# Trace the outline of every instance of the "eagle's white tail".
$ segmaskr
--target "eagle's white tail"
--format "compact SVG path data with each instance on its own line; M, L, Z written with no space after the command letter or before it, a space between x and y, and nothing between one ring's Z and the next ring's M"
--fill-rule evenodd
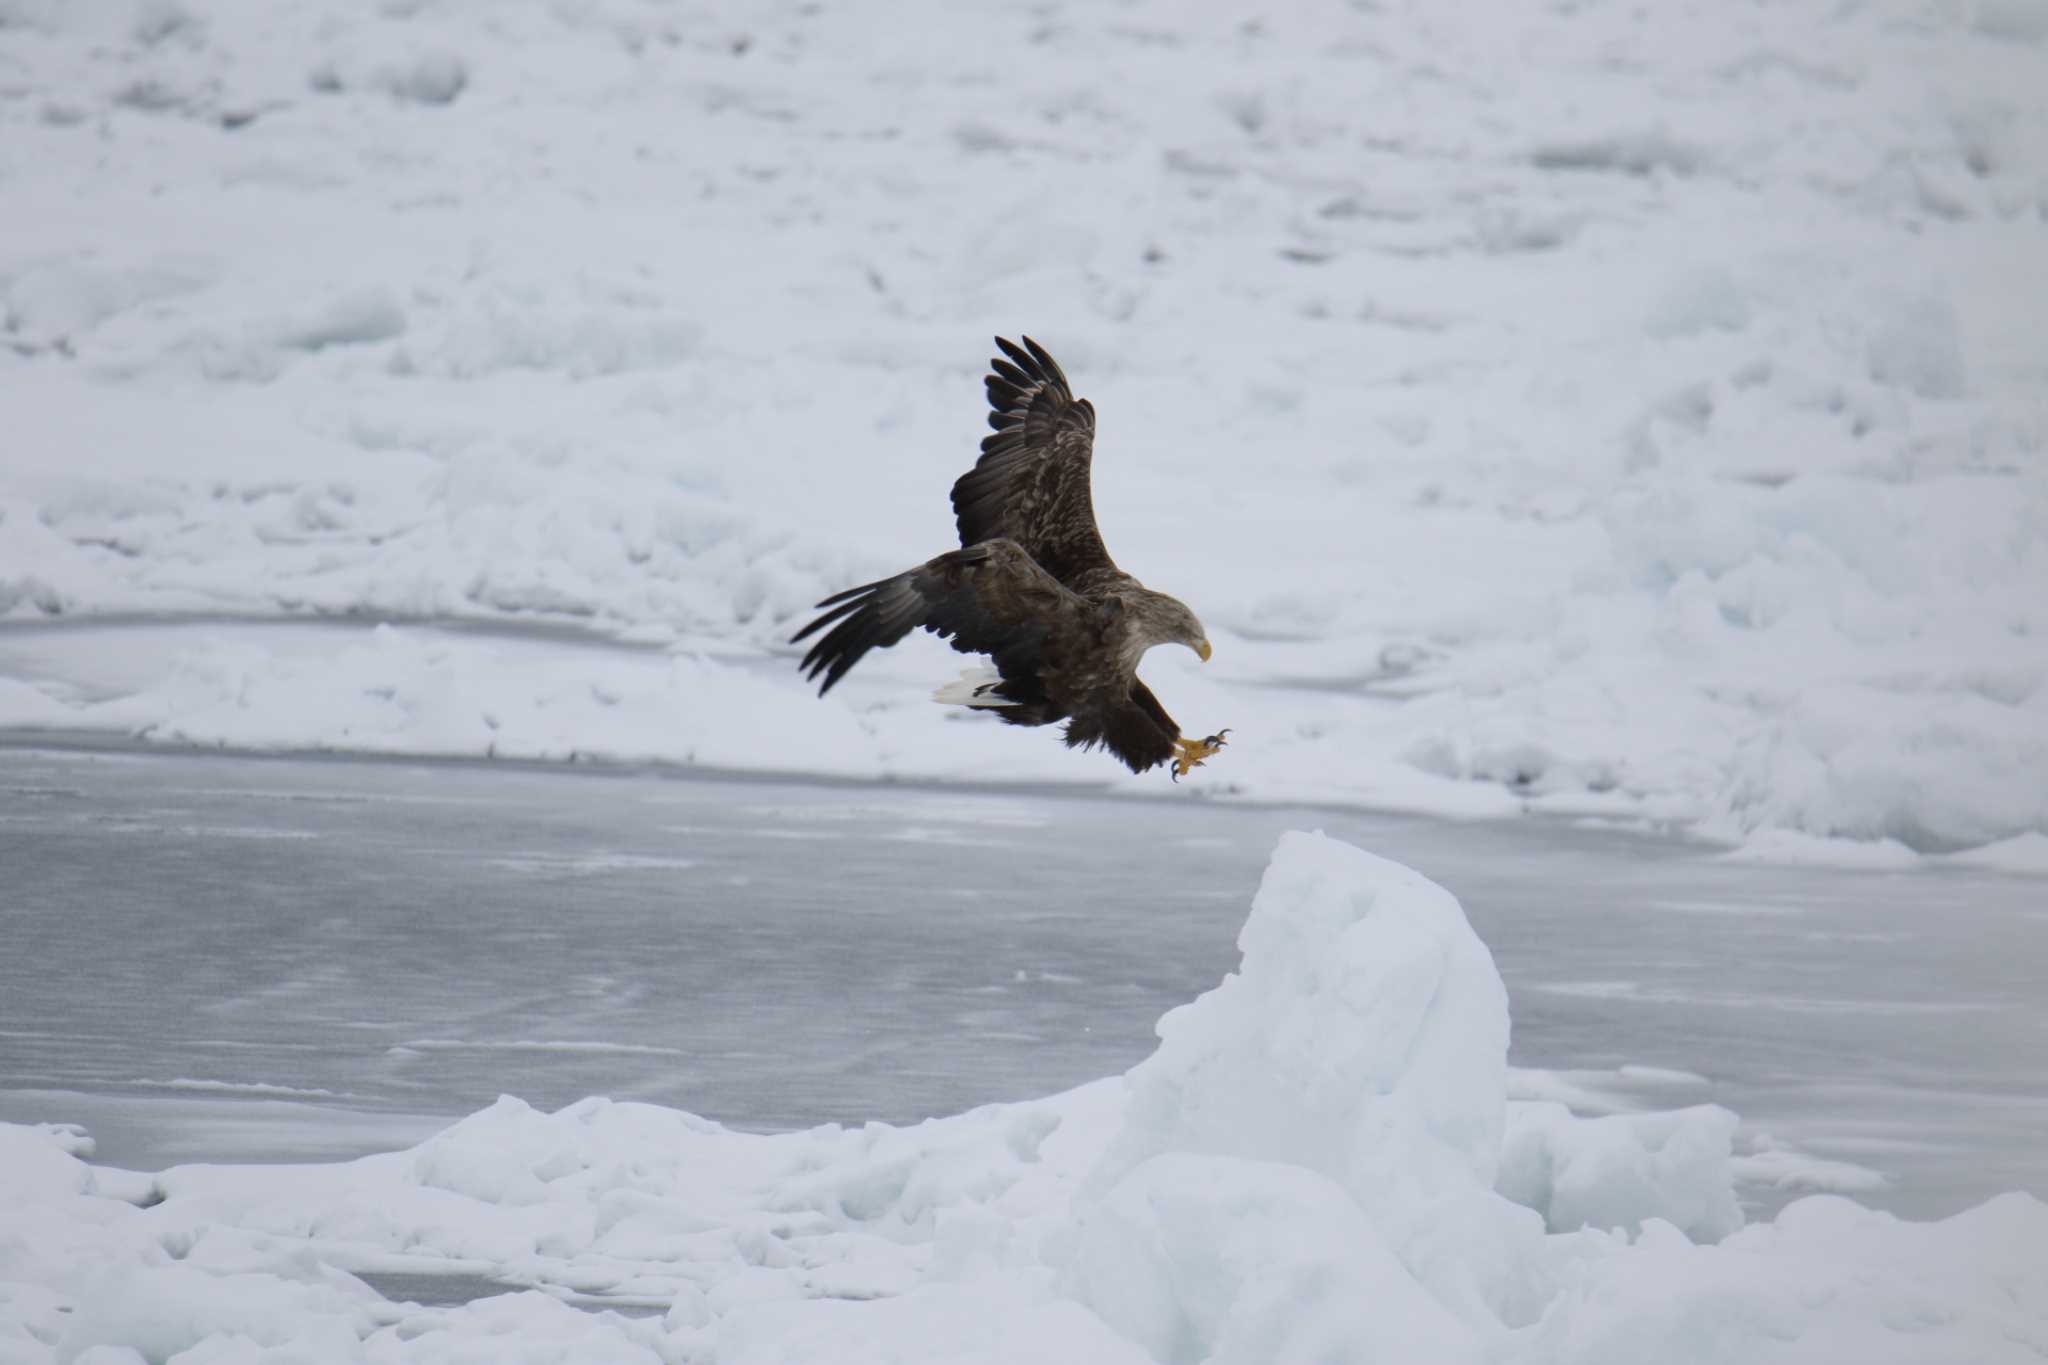
M944 684L934 691L933 698L935 702L981 709L996 709L1017 705L1013 700L994 694L991 690L1002 681L1001 676L994 668L985 666L964 670L958 679Z

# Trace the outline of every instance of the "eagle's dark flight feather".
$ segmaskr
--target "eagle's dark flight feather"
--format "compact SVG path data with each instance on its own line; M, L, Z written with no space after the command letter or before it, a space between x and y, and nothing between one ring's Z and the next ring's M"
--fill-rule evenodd
M1000 337L995 342L1009 359L994 359L986 382L992 434L983 439L978 463L954 483L951 496L962 546L999 536L1015 541L1054 577L1081 592L1093 581L1118 574L1096 526L1090 482L1095 416L1091 403L1074 398L1065 375L1050 355L1027 336L1020 347Z
M948 553L904 573L841 592L817 604L828 609L792 639L797 642L828 626L832 628L810 648L802 663L809 679L822 677L821 696L871 649L896 644L913 628L923 627L948 640L958 652L990 655L1006 682L1035 690L1038 671L1047 661L1048 644L1053 654L1085 652L1091 607L1043 571L1014 542L996 540Z

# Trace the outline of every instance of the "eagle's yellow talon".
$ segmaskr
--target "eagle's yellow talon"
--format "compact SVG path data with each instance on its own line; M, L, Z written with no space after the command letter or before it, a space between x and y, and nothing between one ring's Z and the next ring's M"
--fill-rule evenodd
M1175 741L1176 752L1173 765L1173 779L1175 783L1194 768L1204 765L1205 760L1226 745L1227 728L1204 739L1195 740L1182 737Z

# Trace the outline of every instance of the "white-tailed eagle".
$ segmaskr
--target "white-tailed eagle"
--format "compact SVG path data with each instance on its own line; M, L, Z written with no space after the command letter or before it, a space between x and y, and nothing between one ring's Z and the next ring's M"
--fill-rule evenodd
M900 574L840 592L817 603L823 611L791 643L825 630L801 662L822 696L872 648L891 646L919 626L949 640L956 651L990 656L995 675L941 687L935 698L992 711L1010 725L1040 726L1064 720L1068 747L1105 746L1137 773L1170 761L1176 781L1222 747L1227 730L1200 740L1187 739L1136 672L1140 659L1155 644L1182 644L1207 661L1212 650L1199 619L1178 599L1150 590L1112 562L1096 525L1090 488L1094 411L1089 401L1075 398L1061 369L1045 350L1026 336L1021 347L1001 337L986 382L992 431L975 466L955 482L951 496L962 546Z

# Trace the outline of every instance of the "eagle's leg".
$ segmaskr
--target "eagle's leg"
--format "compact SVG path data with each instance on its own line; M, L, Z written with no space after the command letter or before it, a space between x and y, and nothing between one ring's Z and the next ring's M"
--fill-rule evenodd
M1175 740L1175 756L1173 762L1173 778L1176 782L1194 768L1203 765L1206 759L1224 747L1229 729L1228 728L1199 741L1183 737Z

